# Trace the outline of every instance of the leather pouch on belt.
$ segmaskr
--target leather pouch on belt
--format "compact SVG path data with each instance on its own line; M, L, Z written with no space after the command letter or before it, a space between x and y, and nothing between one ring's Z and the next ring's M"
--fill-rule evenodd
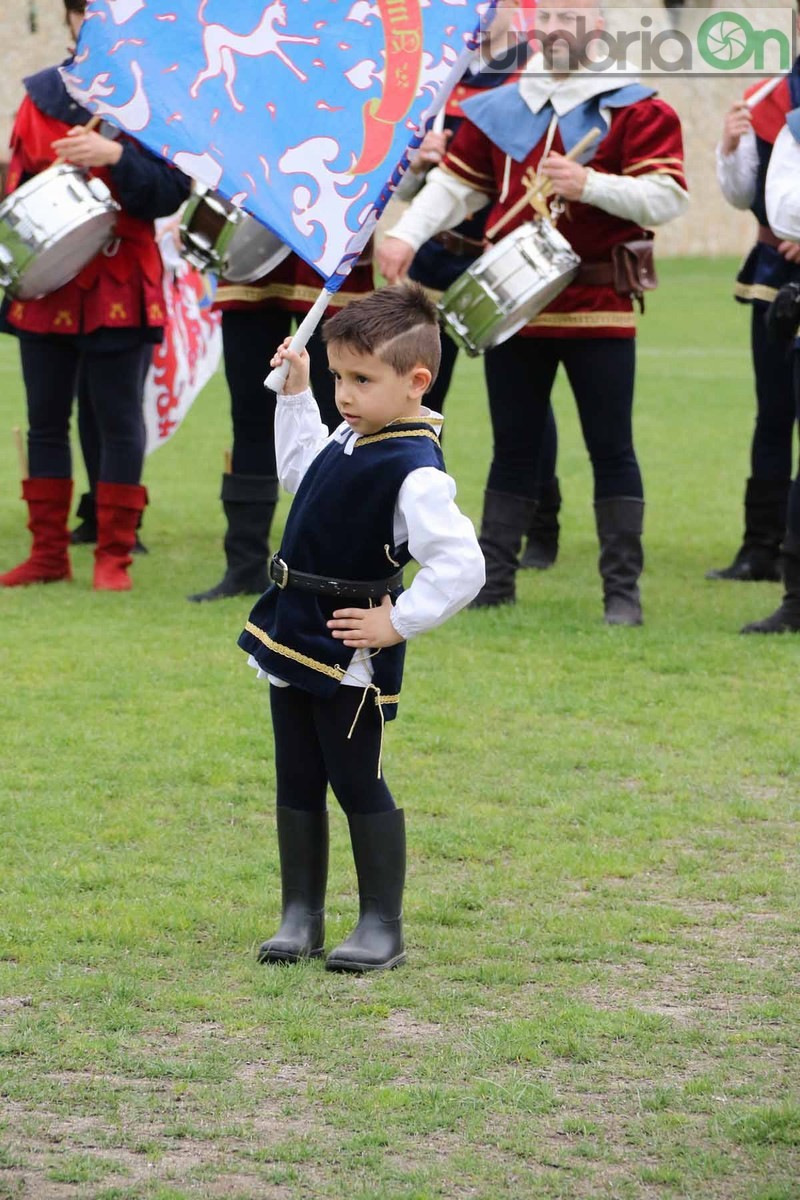
M612 251L612 261L614 276L614 289L619 295L631 297L637 300L641 311L645 311L643 292L655 289L658 285L654 259L653 234L648 237L630 241L616 245Z

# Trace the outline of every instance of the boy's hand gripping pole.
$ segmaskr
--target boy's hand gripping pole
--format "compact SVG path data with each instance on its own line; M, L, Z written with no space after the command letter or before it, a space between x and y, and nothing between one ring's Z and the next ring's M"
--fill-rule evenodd
M322 289L317 299L298 327L291 341L289 349L293 351L300 352L304 349L317 326L320 322L329 304L333 294L326 289ZM265 381L264 386L277 394L281 394L289 373L290 365L288 360L284 360L281 365L270 372Z

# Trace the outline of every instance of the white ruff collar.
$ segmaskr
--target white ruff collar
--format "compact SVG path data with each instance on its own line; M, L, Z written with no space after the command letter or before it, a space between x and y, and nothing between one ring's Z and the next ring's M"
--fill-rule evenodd
M638 83L637 79L620 70L605 71L598 73L580 69L563 78L555 79L546 70L542 54L538 53L531 58L519 83L519 92L527 107L536 115L549 101L558 116L562 116L593 97L627 84Z

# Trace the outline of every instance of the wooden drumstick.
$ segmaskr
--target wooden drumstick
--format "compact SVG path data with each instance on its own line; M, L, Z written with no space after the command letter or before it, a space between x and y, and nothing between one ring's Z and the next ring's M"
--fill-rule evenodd
M232 452L227 448L224 452L224 470L226 474L232 474Z
M100 114L95 114L85 126L83 126L85 131L91 131L97 128L101 122L102 118ZM58 165L65 162L66 158L63 154L59 154L56 158L53 165Z
M17 452L21 477L23 480L28 478L28 462L22 432L19 426L14 426L12 432Z
M533 190L529 190L522 198L495 223L491 230L487 230L485 236L490 239L511 220L528 205L532 205L531 196ZM579 156L599 139L603 131L598 127L593 127L564 157L572 161L576 160ZM554 189L552 183L544 175L545 185L540 194L544 196L551 195Z

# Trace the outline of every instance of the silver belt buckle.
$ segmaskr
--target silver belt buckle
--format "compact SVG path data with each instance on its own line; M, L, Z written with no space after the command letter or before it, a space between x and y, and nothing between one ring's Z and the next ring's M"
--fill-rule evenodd
M273 567L279 571L279 578L274 578L274 581L281 590L285 590L288 585L289 579L289 569L286 563L277 556L273 558Z

